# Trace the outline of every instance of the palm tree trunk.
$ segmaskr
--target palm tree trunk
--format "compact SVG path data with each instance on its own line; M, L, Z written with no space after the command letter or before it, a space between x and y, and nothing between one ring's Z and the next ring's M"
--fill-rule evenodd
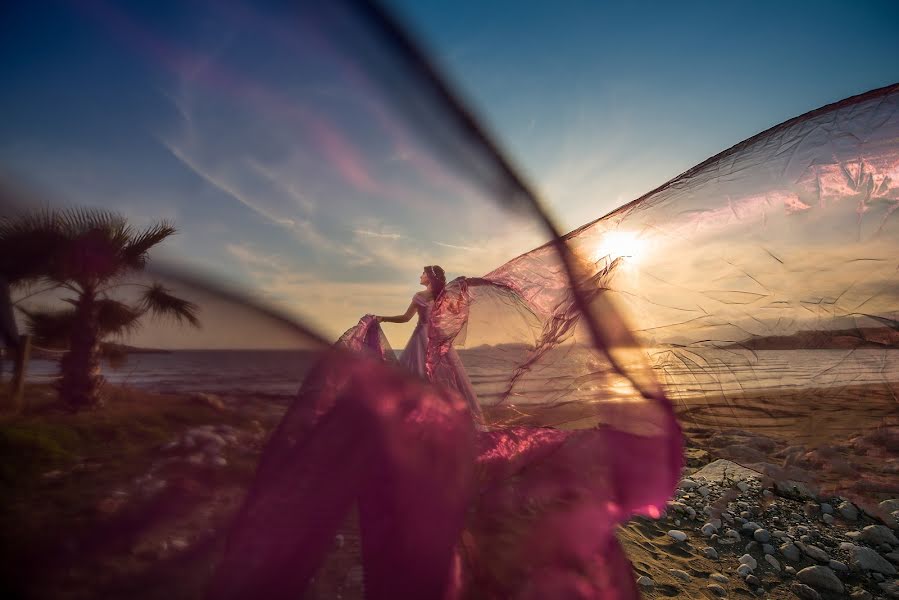
M73 410L77 411L82 409L99 407L102 403L101 390L104 380L100 372L99 338L96 311L95 297L93 291L86 291L78 300L76 306L76 317L69 342L69 348L60 361L60 379L58 385L61 399Z

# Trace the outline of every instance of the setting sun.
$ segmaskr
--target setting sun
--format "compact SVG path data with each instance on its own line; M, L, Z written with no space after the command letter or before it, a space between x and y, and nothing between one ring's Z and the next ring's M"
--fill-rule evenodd
M640 239L637 233L625 231L608 231L600 240L593 254L593 260L597 261L607 258L610 262L620 257L628 258L628 262L636 262L640 260L641 256L645 255L647 244L646 240Z

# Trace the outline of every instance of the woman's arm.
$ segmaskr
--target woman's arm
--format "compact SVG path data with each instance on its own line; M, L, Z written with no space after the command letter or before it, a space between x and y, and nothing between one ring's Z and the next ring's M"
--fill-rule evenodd
M375 316L375 319L380 322L403 323L410 321L416 312L416 306L414 301L410 303L410 304L407 310L404 314L395 316Z

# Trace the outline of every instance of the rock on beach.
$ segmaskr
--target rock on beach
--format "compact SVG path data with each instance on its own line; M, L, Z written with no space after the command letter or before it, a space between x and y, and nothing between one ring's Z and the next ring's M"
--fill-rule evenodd
M833 593L837 593L841 594L845 591L842 583L830 568L823 566L817 565L802 569L797 574L797 578L801 582L817 590Z

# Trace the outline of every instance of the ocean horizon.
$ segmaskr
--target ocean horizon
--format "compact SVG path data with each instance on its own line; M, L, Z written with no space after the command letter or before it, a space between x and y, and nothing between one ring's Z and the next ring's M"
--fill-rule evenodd
M858 350L761 350L745 354L738 360L733 360L734 352L721 352L729 361L712 360L701 370L667 362L655 365L656 376L674 397L703 392L732 392L756 389L794 389L892 382L899 384L899 349L862 349ZM168 350L163 352L130 354L124 364L115 365L103 360L102 373L110 383L164 393L189 393L204 392L232 396L243 394L278 396L292 396L296 394L317 352L310 350L264 350L215 349L211 350ZM489 352L482 349L459 350L477 395L487 401L505 389L509 373L524 355L517 352ZM525 395L516 401L535 401L526 390L552 389L553 379L575 375L584 363L563 354L546 369L535 369L521 382ZM28 364L27 380L33 382L50 382L58 375L57 360L33 359ZM603 396L602 377L570 391L578 398Z

